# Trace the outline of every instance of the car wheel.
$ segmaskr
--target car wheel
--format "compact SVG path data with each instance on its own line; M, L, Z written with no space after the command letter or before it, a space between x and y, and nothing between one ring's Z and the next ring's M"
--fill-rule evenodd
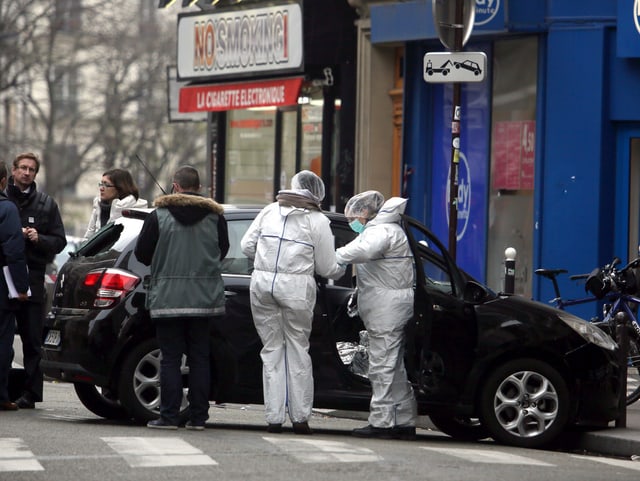
M447 414L439 414L430 414L429 418L436 428L445 434L457 440L468 441L476 441L490 437L488 431L481 423L478 418L472 418Z
M106 419L119 420L128 419L129 415L125 408L121 406L117 399L111 396L109 391L105 388L101 388L95 385L87 383L74 383L74 388L78 398L81 402L88 410L97 415Z
M569 393L564 379L554 368L543 362L533 359L521 359L508 362L496 369L488 378L482 389L480 405L481 422L496 441L510 445L529 448L537 448L549 444L563 431L568 421L569 413Z
M144 423L159 417L160 399L160 365L161 355L156 338L145 340L130 352L124 361L119 382L119 394L121 403L135 420ZM184 355L181 370L183 377L183 398L180 409L180 417L182 421L188 417L187 383L188 369Z

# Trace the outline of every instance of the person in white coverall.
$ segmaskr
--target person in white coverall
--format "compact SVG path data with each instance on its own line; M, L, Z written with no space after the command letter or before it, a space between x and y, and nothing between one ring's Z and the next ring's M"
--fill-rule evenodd
M317 288L314 274L331 279L340 279L346 270L336 263L335 244L328 218L321 212L320 205L325 193L324 182L312 172L304 170L292 177L291 190L281 190L276 197L277 201L265 207L257 216L241 240L242 253L255 261L250 286L251 308L254 322L262 343L263 381L265 412L268 432L281 432L287 409L295 434L312 434L308 422L312 410L314 391L311 359L308 353Z
M414 291L414 270L412 253L405 233L400 224L400 216L404 211L408 199L393 197L385 202L382 194L376 191L368 191L356 195L347 202L344 212L350 223L350 227L360 235L344 247L337 249L336 258L340 265L354 264L358 294L358 312L367 330L369 339L369 370L368 375L372 388L368 425L354 430L352 434L359 437L373 437L387 439L414 439L417 408L412 387L408 380L404 362L404 328L413 315Z

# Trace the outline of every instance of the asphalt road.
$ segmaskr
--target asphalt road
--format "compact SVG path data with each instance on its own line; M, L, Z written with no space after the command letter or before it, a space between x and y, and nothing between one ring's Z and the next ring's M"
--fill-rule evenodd
M84 408L77 399L72 384L45 382L45 401L35 409L0 413L0 481L67 481L71 479L84 481L127 480L200 480L204 479L280 481L285 478L356 481L387 480L440 480L444 479L490 481L497 479L582 481L612 479L637 481L640 477L640 462L567 453L506 447L492 442L470 443L456 442L436 431L420 427L417 441L392 441L353 438L350 434L351 429L364 425L362 420L334 416L330 411L315 411L310 424L314 430L313 436L296 436L287 425L283 434L266 434L262 406L250 405L211 406L206 430L202 432L153 430L129 423L108 421L97 417ZM366 412L353 417L366 417Z
M490 441L471 443L457 442L433 429L427 418L421 418L417 441L393 441L355 438L350 435L351 430L366 424L366 413L351 413L316 410L310 422L315 434L311 436L296 436L287 425L283 434L266 434L262 405L212 405L206 431L201 432L153 430L126 422L108 421L93 415L79 401L71 384L45 381L45 399L36 409L0 413L0 481L69 481L102 481L119 479L153 481L172 480L199 481L203 479L279 481L285 478L297 478L312 481L432 480L491 481L498 479L583 481L612 479L637 481L640 477L640 461L570 452L531 450L502 446ZM22 362L18 340L15 345L17 365Z

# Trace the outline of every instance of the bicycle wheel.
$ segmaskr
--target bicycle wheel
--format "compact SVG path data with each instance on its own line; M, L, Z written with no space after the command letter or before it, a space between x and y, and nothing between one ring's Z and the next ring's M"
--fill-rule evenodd
M626 404L629 405L639 400L640 398L640 337L634 332L630 334L627 371L627 389Z

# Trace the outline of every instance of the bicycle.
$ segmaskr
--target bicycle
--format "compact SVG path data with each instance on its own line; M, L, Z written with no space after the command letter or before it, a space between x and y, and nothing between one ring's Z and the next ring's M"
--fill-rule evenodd
M557 278L560 274L569 273L564 269L537 269L535 273L552 281L556 298L548 301L558 308L564 310L568 307L587 303L600 301L604 302L602 319L595 317L588 321L596 324L611 335L615 335L617 324L616 315L624 312L629 322L629 338L626 405L630 405L640 399L640 324L637 317L638 307L640 303L640 257L631 262L621 269L616 269L621 261L616 256L612 262L600 268L596 268L589 274L570 275L570 280L576 280L585 279L585 289L590 295L582 298L570 299L565 299L561 296Z

